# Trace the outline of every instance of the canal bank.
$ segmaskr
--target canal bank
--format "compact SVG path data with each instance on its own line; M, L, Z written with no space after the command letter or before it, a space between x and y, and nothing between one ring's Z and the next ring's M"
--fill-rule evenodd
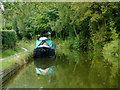
M3 71L12 67L12 66L14 66L17 62L19 64L25 60L29 57L29 55L31 55L32 52L33 52L35 46L35 40L30 40L30 41L24 42L24 41L19 41L19 42L18 41L16 45L17 47L24 47L24 52L23 53L19 53L17 55L15 54L15 55L13 55L13 57L7 58L6 59L0 62L0 65L1 67L0 67L0 71ZM27 50L28 50L28 51ZM26 51L27 51L27 52ZM3 59L3 58L2 58Z
M5 60L1 60L0 65L0 81L1 81L0 85L1 89L3 85L17 72L20 68L28 63L31 59L29 58L32 58L33 54L33 52L35 45L34 46L35 41L31 40L32 41L25 42L21 41L17 43L19 47L25 47L24 50L24 52L19 53L12 56L8 56L11 58L6 58Z
M7 60L6 60L9 64L10 60L14 60L15 58L16 62L15 60L11 65L7 66L5 67L7 68L5 68L0 72L1 84L0 86L3 87L1 86L5 86L4 85L16 72L23 66L29 63L33 55L33 52L32 51L26 52L11 58ZM3 64L3 61L2 62ZM4 60L4 62L5 62L5 61Z

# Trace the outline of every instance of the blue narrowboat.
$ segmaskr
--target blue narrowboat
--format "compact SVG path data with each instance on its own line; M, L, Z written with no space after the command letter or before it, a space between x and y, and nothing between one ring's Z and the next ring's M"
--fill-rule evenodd
M51 57L55 56L55 49L53 48L53 44L51 40L49 40L45 37L40 37L42 38L38 38L40 39L36 41L36 46L34 50L34 58L45 57Z

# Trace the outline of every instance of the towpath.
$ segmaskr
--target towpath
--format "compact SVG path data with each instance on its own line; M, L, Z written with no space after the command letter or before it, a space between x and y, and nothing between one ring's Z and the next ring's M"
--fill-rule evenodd
M24 49L24 51L10 56L0 59L0 62L6 59L19 55L28 51L26 48L22 47L20 48Z

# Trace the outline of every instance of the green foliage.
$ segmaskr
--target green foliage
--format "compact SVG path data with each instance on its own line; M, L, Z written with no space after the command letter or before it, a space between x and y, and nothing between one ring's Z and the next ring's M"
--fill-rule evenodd
M117 40L111 41L111 42L104 45L103 49L103 53L106 54L110 55L114 55L118 56L119 52L118 45L118 38Z
M0 31L2 32L2 47L3 49L14 48L17 40L16 32L13 30L4 30Z
M6 30L12 30L12 25L6 25ZM4 26L2 26L2 30L4 30Z
M73 2L53 3L46 3L48 2L40 3L42 2L36 3L30 3L32 2L27 3L21 2L22 3L17 3L13 2L15 3L5 3L6 13L3 14L7 21L8 21L13 24L13 28L17 33L18 37L21 39L26 37L27 39L31 39L35 38L35 36L39 34L42 36L47 36L48 31L52 33L52 37L56 38L60 38L66 41L68 37L72 37L68 41L70 45L69 46L76 49L84 49L82 50L96 49L99 47L103 47L106 43L117 39L120 25L119 20L120 20L119 11L120 7L120 3L114 2L90 2L92 3L84 2ZM8 10L11 9L11 11Z
M74 38L76 39L73 41L73 46L71 46L75 49L79 49L80 47L80 42L78 38Z
M115 27L115 24L112 20L110 23L111 36L110 38L113 40L119 39L118 38L118 34L116 32L116 28L118 27Z
M28 42L28 39L25 37L23 37L22 40L24 42Z

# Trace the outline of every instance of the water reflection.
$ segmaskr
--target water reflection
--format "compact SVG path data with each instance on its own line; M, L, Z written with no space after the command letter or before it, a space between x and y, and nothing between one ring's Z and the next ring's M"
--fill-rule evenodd
M48 88L117 88L118 86L118 72L116 63L110 63L110 61L117 61L118 59L114 57L110 58L107 57L107 55L105 59L102 54L98 52L85 52L85 53L72 50L65 50L67 49L58 51L57 49L56 53L56 57L54 58L39 58L35 59L25 67L19 71L15 78L15 75L11 80L5 87L10 88L41 88L39 87ZM39 70L40 67L40 71L39 73L36 72L36 68ZM43 69L43 72L41 72L42 71ZM49 71L49 70L50 70L50 74ZM41 75L40 72L42 73ZM32 84L31 82L32 80Z
M45 57L47 58L34 58L34 64L36 71L37 74L40 75L47 75L51 73L52 73L55 61L55 57L50 57L52 58Z

